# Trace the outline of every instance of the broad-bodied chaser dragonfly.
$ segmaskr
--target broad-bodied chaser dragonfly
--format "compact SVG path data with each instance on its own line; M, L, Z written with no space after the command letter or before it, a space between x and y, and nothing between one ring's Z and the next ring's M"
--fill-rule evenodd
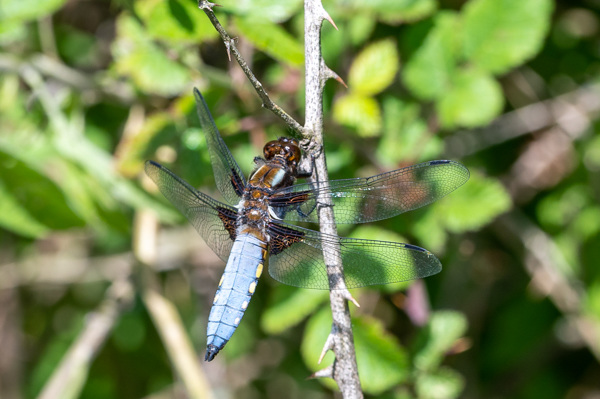
M207 348L205 359L210 362L229 340L239 324L254 292L259 278L267 261L270 275L279 282L298 287L317 289L330 289L322 252L324 243L339 243L344 270L344 280L348 288L404 281L429 276L441 271L441 263L431 252L414 245L372 240L336 237L293 225L287 222L318 222L317 199L321 194L332 198L336 223L362 223L384 219L427 205L453 191L468 180L469 172L462 164L446 160L431 161L366 178L359 178L330 181L327 190L319 182L294 184L299 175L298 166L301 159L301 151L297 140L286 138L268 142L264 148L263 158L255 158L255 168L247 181L219 133L207 105L198 90L194 90L201 127L206 136L217 187L229 204L222 203L202 193L155 161L146 161L145 171L166 198L185 215L210 247L227 264L217 289L207 326Z

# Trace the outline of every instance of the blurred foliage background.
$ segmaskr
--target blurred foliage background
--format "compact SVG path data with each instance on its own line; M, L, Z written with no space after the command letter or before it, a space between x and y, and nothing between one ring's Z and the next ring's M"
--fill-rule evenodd
M141 172L145 159L160 161L204 192L217 197L204 139L194 111L192 87L200 88L226 141L246 173L266 141L289 133L279 119L264 109L236 63L228 61L226 49L204 13L190 0L3 0L0 4L0 398L199 398L329 398L337 395L329 382L305 378L320 368L316 362L331 324L327 293L277 285L265 274L242 324L224 351L211 363L202 362L208 312L223 265ZM348 83L348 90L332 80L325 88L326 151L331 178L367 176L429 159L458 159L471 169L471 180L450 196L422 210L371 225L342 227L343 235L415 243L439 255L445 270L428 280L353 291L362 308L352 308L361 382L370 398L599 398L600 394L600 140L597 120L600 104L600 0L326 0L323 4L340 29L324 24L322 44L325 62ZM303 122L303 12L301 0L220 0L216 13L276 103Z

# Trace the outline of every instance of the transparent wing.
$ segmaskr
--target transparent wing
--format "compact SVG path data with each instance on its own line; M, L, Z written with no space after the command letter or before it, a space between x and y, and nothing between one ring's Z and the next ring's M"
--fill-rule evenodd
M438 273L442 267L440 261L430 252L414 245L380 241L346 238L339 238L295 226L272 223L268 230L272 240L269 245L269 273L275 280L288 285L305 288L320 289L330 289L322 252L323 244L339 242L344 269L344 278L348 289L371 285L385 284L421 278Z
M242 194L243 190L246 185L246 181L242 172L222 138L211 115L207 105L199 91L194 88L194 94L197 106L197 111L199 118L201 127L205 134L216 183L218 189L225 199L232 205L237 205Z
M323 183L308 183L298 184L275 193L270 203L276 214L286 221L318 222L316 207L319 195L329 196L333 200L336 223L343 224L364 223L388 218L429 204L445 196L465 183L469 178L469 170L460 163L446 160L438 160L423 163L366 178L335 180L329 182L329 188L323 188Z
M148 160L145 165L145 170L147 174L157 185L162 193L191 223L209 246L222 260L227 261L235 236L235 223L237 212L233 207L217 201L195 189L186 182L158 163Z

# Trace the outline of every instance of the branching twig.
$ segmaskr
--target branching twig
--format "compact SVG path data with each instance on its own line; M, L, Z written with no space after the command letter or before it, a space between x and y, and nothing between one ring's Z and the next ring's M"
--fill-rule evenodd
M330 376L336 381L344 398L363 398L357 367L350 316L347 300L355 302L346 287L343 275L343 268L339 246L323 242L323 252L330 285L330 297L333 322L330 335L325 344L323 352L332 349L336 357L332 368L315 374L315 376ZM338 76L326 66L321 54L320 37L322 22L326 19L333 23L319 0L305 0L305 70L306 92L306 115L305 128L311 132L313 141L323 144L323 88L326 80ZM334 220L331 197L322 194L318 199L320 227L322 233L337 236L337 230ZM318 179L324 186L329 183L324 151L320 151L315 157L315 168L312 179ZM327 192L326 186L320 193Z
M264 107L270 110L284 121L291 129L300 134L304 135L305 131L303 127L280 107L273 102L265 90L263 86L250 69L248 65L239 52L235 43L235 39L230 37L218 20L212 9L216 5L206 0L198 0L198 7L204 11L213 25L220 35L227 49L229 58L232 54L255 89L262 101Z

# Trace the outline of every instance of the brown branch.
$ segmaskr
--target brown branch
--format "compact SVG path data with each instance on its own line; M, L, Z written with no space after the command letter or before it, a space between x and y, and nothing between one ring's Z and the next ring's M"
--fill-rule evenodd
M261 99L265 108L271 110L274 114L278 116L293 130L299 134L304 135L306 130L293 118L280 107L273 102L265 90L262 84L253 73L239 51L235 43L235 39L230 37L218 20L212 9L216 5L206 0L198 0L198 7L203 10L221 37L226 47L229 59L233 55Z
M363 396L359 379L349 309L347 301L352 298L345 285L339 242L334 244L323 242L323 252L330 285L330 298L333 322L330 335L325 344L324 353L331 347L336 357L330 374L316 373L315 376L330 375L337 383L344 398L362 398ZM321 0L305 0L305 71L306 93L306 113L305 128L312 134L312 140L321 148L323 141L323 88L327 79L338 77L325 64L321 52L320 32L323 20L332 20L321 5ZM334 218L331 198L325 194L318 197L320 228L322 233L338 236ZM319 192L327 193L328 175L324 151L314 154L315 166L312 179L321 181L325 188Z

